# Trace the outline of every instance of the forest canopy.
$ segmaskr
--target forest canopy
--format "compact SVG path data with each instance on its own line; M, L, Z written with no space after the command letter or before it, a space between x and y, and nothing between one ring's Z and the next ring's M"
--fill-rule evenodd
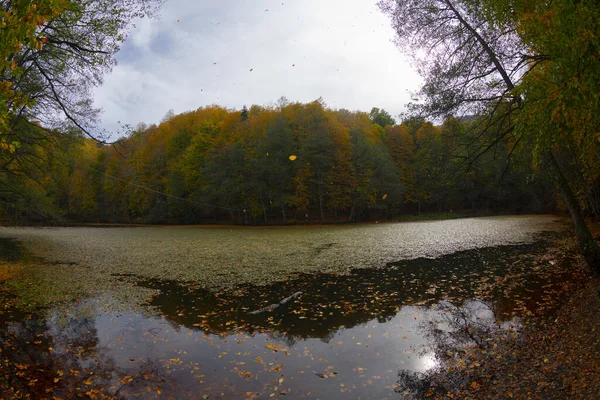
M43 168L25 163L18 164L19 171L35 179L21 179L21 175L4 174L4 183L18 189L23 196L2 204L2 216L18 221L32 221L51 218L60 220L141 223L186 223L219 222L249 224L279 224L317 222L339 222L392 219L402 214L467 210L474 213L500 211L509 212L550 210L554 207L554 190L550 183L534 174L531 165L531 149L515 149L515 143L505 140L494 151L471 161L468 153L477 151L467 127L477 120L461 121L450 117L439 126L420 120L409 120L397 125L386 111L374 107L371 113L328 108L321 99L307 104L283 102L273 107L252 106L238 111L212 105L178 115L169 112L159 125L142 125L114 145L102 145L88 138L60 135L59 146L34 150L38 161L43 160ZM22 129L38 129L25 124Z

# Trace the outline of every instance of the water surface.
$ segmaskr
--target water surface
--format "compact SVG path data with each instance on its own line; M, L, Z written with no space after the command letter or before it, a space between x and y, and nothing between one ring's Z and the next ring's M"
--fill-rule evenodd
M399 260L423 257L433 258L463 250L486 247L531 242L537 233L559 229L556 216L511 216L507 217L473 218L441 221L314 227L254 228L226 227L208 228L196 227L106 228L0 228L0 236L14 237L23 242L29 251L54 263L73 263L104 273L132 273L147 277L175 280L199 280L206 286L223 287L245 282L259 284L283 280L303 272L344 272L356 268L379 267Z
M57 279L77 269L87 274L76 299L26 316L0 318L0 337L4 350L4 373L11 377L11 385L25 392L70 397L78 393L104 394L124 398L157 398L166 395L176 398L403 398L402 388L398 382L399 371L425 371L436 366L435 356L426 350L428 338L423 329L429 322L442 320L448 308L473 311L481 323L519 327L519 311L539 300L540 293L566 277L542 280L533 273L549 263L541 257L555 236L546 231L561 228L552 217L511 217L438 222L297 229L116 228L14 229L0 231L23 241L28 251L53 263L50 269Z

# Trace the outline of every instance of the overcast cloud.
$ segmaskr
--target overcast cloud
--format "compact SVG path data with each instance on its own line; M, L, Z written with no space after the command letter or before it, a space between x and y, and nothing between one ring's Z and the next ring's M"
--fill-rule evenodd
M387 18L381 14L372 0L217 1L167 0L158 19L138 21L117 57L118 65L95 92L96 105L103 108L102 125L108 129L115 129L117 121L134 125L140 122L157 124L170 108L179 113L214 103L239 110L244 105L269 105L284 95L291 101L307 102L322 97L330 107L369 111L373 107L384 108L396 117L410 100L409 92L416 89L419 79L409 66L407 60L391 42L394 33Z

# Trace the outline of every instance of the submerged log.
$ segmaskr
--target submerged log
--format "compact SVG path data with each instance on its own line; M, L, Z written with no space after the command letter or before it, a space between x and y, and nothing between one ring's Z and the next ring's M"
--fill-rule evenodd
M291 300L302 295L301 291L295 293L290 296L285 298L279 302L257 310L247 313L252 315L261 313L267 311L273 310L278 307L285 304Z

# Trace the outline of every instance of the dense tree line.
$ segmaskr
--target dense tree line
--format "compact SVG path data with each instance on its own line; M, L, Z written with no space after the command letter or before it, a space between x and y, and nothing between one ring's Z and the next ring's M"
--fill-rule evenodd
M533 173L530 151L508 139L499 142L494 150L475 159L469 155L477 151L481 138L472 137L469 128L477 119L461 121L449 117L439 126L415 118L398 125L386 111L375 108L369 113L330 109L320 100L305 104L281 101L274 107L254 106L233 111L216 105L177 115L169 112L159 125L141 126L114 145L102 145L75 135L53 135L55 150L38 149L35 164L14 164L21 174L12 174L11 187L26 185L12 203L2 203L2 215L19 221L53 217L78 221L145 223L186 223L221 222L245 224L282 224L314 222L336 222L390 219L402 214L449 211L543 211L553 207L553 186ZM24 124L23 129L44 131ZM24 174L33 179L19 179Z

